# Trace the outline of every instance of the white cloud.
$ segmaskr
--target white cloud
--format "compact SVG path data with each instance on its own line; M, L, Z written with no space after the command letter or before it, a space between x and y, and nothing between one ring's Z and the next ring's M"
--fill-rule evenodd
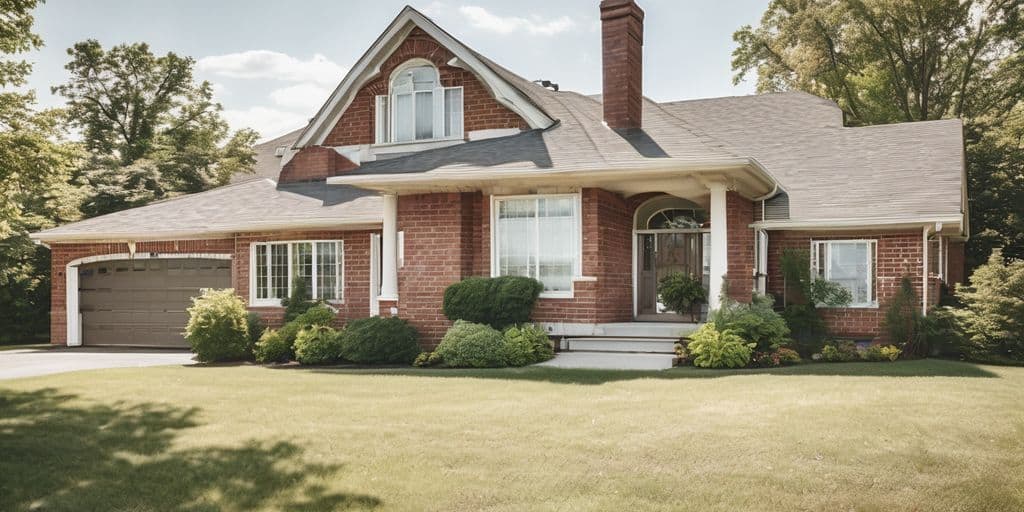
M554 35L576 28L576 23L567 16L547 20L536 16L529 18L514 16L503 17L494 14L482 7L471 5L460 6L459 11L473 27L483 30L491 31L500 34L510 34L516 32L524 32L536 35Z
M302 60L283 53L266 50L251 50L242 52L204 57L197 61L197 70L225 77L247 79L271 79L300 82L314 82L324 84L337 84L344 76L346 69L321 54L315 54L308 60Z
M314 83L302 83L294 85L276 89L270 92L269 97L276 105L287 108L297 109L301 111L305 111L312 115L322 106L332 91L331 89Z
M233 129L248 128L255 129L260 135L260 141L269 140L306 125L312 114L304 114L257 106L242 110L230 109L223 110L222 114Z

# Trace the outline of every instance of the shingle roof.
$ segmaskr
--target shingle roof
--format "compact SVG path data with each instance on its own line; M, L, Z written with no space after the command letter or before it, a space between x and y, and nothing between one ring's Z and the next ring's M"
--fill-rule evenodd
M281 157L277 156L276 152L279 147L290 147L305 128L298 129L265 142L253 146L256 153L256 164L251 173L238 173L231 177L231 183L238 183L258 179L269 179L277 181L280 171Z
M381 200L378 194L348 186L328 186L322 182L281 185L267 179L256 179L154 203L144 206L97 217L35 233L32 238L48 241L77 240L118 240L173 239L185 236L226 236L237 232L310 228L336 228L378 225L381 220Z

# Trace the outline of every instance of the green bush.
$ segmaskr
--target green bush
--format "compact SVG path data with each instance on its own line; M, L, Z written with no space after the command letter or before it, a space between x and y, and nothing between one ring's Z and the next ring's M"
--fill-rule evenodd
M872 345L861 351L861 357L866 361L878 362L883 361L894 361L899 358L902 351L901 349L893 345Z
M341 360L342 345L338 331L330 327L318 325L313 325L302 329L297 336L294 347L296 359L303 365L318 365L335 363Z
M328 306L321 304L317 304L280 328L278 332L282 337L289 347L293 347L298 334L303 328L311 326L330 326L337 318L336 312Z
M421 352L416 358L413 363L413 366L420 367L427 367L439 365L443 362L440 356L437 352Z
M346 360L361 364L411 364L422 350L417 341L418 335L416 330L405 320L395 317L375 317L351 320L341 333L342 355Z
M747 366L750 362L755 344L745 342L741 337L729 331L718 331L713 323L704 323L690 338L687 349L695 366L706 368L739 368Z
M266 329L261 337L255 344L254 353L256 361L260 363L286 362L293 358L292 348L278 330Z
M821 359L830 362L848 362L861 360L860 352L854 342L850 341L841 341L824 345L821 352Z
M905 275L901 280L900 287L890 300L886 307L883 325L892 341L899 343L909 355L923 357L929 355L928 338L925 334L924 317L921 312L921 303L916 294L911 279Z
M962 349L969 359L988 361L1024 361L1024 261L1005 262L1000 252L995 250L987 263L978 267L969 278L969 286L959 286L956 295L964 307L956 312L956 317L965 336Z
M472 367L476 368L499 367L507 366L508 357L504 339L501 333L488 325L480 324L459 320L449 329L436 349L438 355L446 365L454 367Z
M284 319L285 323L291 322L312 308L322 303L310 300L310 295L304 280L299 279L294 282L290 296L281 300L281 305L285 307L285 312Z
M791 349L782 347L768 351L762 351L754 352L752 359L752 364L759 367L773 367L797 364L801 362L801 358L797 352Z
M764 352L771 352L781 346L791 342L789 337L790 331L785 319L773 309L773 299L768 296L755 295L751 303L747 304L738 302L724 297L720 308L712 312L709 322L713 322L718 331L730 331L738 335L745 341L755 343L757 350Z
M204 362L239 360L250 358L252 349L247 322L247 312L244 301L234 293L234 289L206 289L201 296L192 298L192 304L187 310L189 317L184 334L198 360Z
M494 278L472 277L451 285L445 290L443 302L443 314L452 321L464 321L489 325L496 329L502 329L508 326L527 322L543 287L540 282L532 278L513 276L503 276Z
M552 359L554 355L553 345L546 332L539 327L529 324L510 327L503 333L507 356L507 362L509 366L524 366Z
M703 286L699 278L683 272L674 272L663 277L658 281L657 290L660 301L667 307L678 314L689 313L694 316L693 306L707 301L707 291Z
M785 249L782 254L780 260L784 288L783 301L784 310L782 314L791 332L795 347L802 356L808 357L822 349L828 335L828 331L818 307L843 307L852 303L852 295L847 289L836 283L820 279L814 279L810 272L810 251L799 249Z
M254 312L249 312L247 316L247 329L249 334L251 346L254 346L261 337L265 329L265 325L262 320L259 314Z

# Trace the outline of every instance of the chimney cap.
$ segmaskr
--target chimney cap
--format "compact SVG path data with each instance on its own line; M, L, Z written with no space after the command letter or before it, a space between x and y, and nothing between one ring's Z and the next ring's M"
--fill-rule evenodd
M613 19L630 15L635 16L641 21L644 19L644 12L634 0L604 0L600 3L601 19L604 20Z

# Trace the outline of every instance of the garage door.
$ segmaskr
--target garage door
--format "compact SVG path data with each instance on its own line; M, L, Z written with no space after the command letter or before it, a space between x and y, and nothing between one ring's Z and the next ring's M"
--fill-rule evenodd
M79 266L79 307L82 317L82 343L88 345L100 345L182 347L188 346L182 335L187 319L186 309L191 303L191 298L200 294L202 288L227 288L231 285L230 261L209 259L141 259L92 263Z

